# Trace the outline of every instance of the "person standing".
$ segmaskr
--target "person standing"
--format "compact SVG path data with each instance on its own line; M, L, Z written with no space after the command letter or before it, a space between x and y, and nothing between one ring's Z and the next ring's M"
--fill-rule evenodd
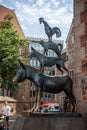
M2 108L2 113L5 117L6 118L6 122L7 130L9 130L9 122L10 110L10 106L9 106L7 101L5 101L4 106Z

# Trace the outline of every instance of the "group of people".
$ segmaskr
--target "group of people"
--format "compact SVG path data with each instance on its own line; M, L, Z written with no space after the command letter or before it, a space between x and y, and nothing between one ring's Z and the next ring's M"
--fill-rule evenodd
M7 130L9 130L9 123L10 111L10 106L9 106L7 101L5 101L4 106L2 108L2 116L4 116L6 123Z

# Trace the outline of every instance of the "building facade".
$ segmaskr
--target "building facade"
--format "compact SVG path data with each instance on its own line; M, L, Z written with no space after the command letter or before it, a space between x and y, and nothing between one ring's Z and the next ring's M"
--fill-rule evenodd
M84 113L84 112L87 113L87 65L86 67L87 63L87 56L86 58L87 52L87 48L86 50L87 42L87 0L78 0L76 1L74 0L74 27L75 42L74 46L75 50L75 75L77 80L76 81L76 93L79 93L77 94L76 95L76 96L78 104L78 108L82 108L81 109L80 111Z
M74 88L74 92L76 97L77 102L78 112L83 113L87 113L87 48L86 50L87 46L87 0L74 0L74 17L68 34L66 42L67 44L67 54L70 58L69 57L68 65L69 73L73 80L74 86L73 84Z
M9 8L2 5L0 5L0 21L3 21L4 17L8 14L12 14L13 18L14 17L12 21L13 25L15 30L20 34L21 38L24 38L25 36L19 23L17 18L15 14L15 10L9 9Z

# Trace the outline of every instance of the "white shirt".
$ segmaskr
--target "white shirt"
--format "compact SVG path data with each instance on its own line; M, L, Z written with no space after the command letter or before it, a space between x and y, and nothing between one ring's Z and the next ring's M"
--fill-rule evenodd
M8 106L3 106L2 109L2 114L8 116L10 115L10 106L6 105Z

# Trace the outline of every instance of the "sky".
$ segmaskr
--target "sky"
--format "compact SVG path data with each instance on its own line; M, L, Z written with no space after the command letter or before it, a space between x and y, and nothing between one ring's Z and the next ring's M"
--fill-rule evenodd
M65 41L67 37L73 17L73 0L0 0L0 4L14 10L19 22L22 29L26 37L47 38L48 38L46 34L45 35L44 25L39 23L39 18L42 17L43 17L46 22L51 26L49 27L56 27L60 28L61 32L61 37L57 39L55 34L53 35L53 39L58 40L63 40Z

